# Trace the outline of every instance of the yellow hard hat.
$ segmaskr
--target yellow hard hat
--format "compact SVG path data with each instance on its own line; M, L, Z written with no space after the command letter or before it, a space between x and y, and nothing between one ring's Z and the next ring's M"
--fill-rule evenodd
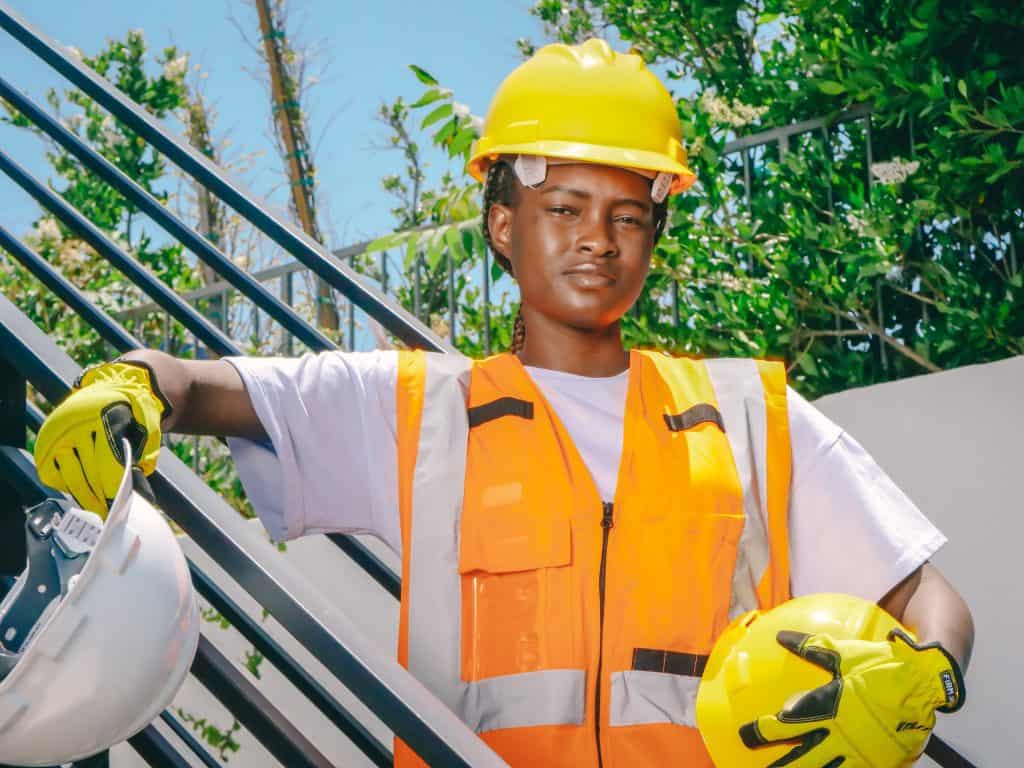
M795 694L815 689L830 682L833 678L826 670L805 661L782 647L777 640L778 633L785 630L796 631L812 635L825 634L838 640L884 641L895 628L909 633L896 619L875 604L853 596L837 594L818 594L793 599L769 611L753 611L737 618L720 636L707 663L697 697L696 716L698 727L714 764L731 768L764 768L793 750L792 742L750 750L741 740L739 728L763 715L780 711Z
M687 164L687 155L681 141L680 123L672 97L638 55L615 53L604 40L592 39L578 45L553 44L544 47L517 68L502 82L488 110L483 133L474 146L467 170L476 180L483 181L490 166L502 155L532 155L621 167L675 175L669 193L683 192L697 178Z

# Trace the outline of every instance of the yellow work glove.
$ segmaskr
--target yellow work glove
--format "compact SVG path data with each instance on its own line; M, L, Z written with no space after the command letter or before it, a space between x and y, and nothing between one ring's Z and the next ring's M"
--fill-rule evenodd
M964 700L963 678L957 663L939 644L918 645L909 635L895 628L885 641L835 641L828 636L788 631L778 632L777 641L789 651L832 674L833 679L822 687L793 696L778 714L764 715L740 728L740 737L748 748L755 749L770 744L791 743L794 749L765 768L897 768L912 763L922 752L935 724L935 711L952 712L960 708Z
M75 383L72 392L47 418L38 433L34 456L38 474L42 482L58 490L69 492L82 507L104 517L121 481L124 470L123 439L128 439L137 467L146 475L154 472L161 441L161 419L170 412L170 405L155 386L149 366L132 361L117 361L86 369ZM149 490L144 480L137 477L137 489Z

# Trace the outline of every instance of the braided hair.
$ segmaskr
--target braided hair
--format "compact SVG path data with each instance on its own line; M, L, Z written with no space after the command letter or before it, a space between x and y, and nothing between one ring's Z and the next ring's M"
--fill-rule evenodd
M482 218L484 239L495 260L504 271L511 276L515 277L510 261L494 247L489 230L489 213L493 204L514 207L517 201L518 180L511 164L503 159L494 163L488 171L484 185ZM520 353L525 343L526 329L520 306L516 314L510 351L514 354ZM658 242L667 223L668 197L661 202L654 205L653 212L655 231L654 243Z

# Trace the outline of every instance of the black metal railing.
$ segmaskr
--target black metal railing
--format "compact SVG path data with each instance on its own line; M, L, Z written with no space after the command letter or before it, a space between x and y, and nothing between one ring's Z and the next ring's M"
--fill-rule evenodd
M500 765L502 761L417 681L365 639L347 619L329 610L322 597L234 512L165 448L152 484L162 510L390 729L431 765ZM0 3L0 27L249 220L267 236L404 343L445 352L452 348L317 244L267 212L261 202L198 153L163 130L159 124L100 77L71 58ZM150 217L282 327L287 334L315 351L335 347L330 340L132 181L2 79L0 95L43 132ZM26 382L52 403L63 399L80 368L7 299L0 299L0 436L6 445L24 447L27 431L38 429L43 414L26 400ZM0 150L0 169L216 355L241 354L228 335L144 268L73 207ZM203 640L192 672L283 765L327 765L326 758L207 641ZM196 590L376 765L390 765L391 753L219 586L192 562L191 567ZM0 227L0 246L119 352L138 347L141 343L36 253ZM331 537L390 594L399 594L398 577L363 545L347 537ZM129 742L152 765L184 764L174 748L152 726ZM26 489L40 490L29 460L18 451L16 456L0 463L0 481L31 501ZM170 712L161 719L204 765L216 762ZM17 567L19 552L2 552Z
M161 507L207 554L252 596L341 682L432 765L500 764L487 747L413 678L366 640L350 623L328 609L320 595L229 507L165 448L152 484ZM3 418L8 444L24 444L25 430L37 428L43 414L16 400L26 381L50 401L60 401L81 369L7 299L0 297L0 354L10 381L0 388L11 396L5 397ZM254 735L281 759L281 749L292 750L292 758L281 761L286 765L314 764L301 741L291 740L283 717L268 704L252 712L253 692L243 686L231 687L225 681L226 672L218 658L208 652L200 660L205 678L220 696L222 702L242 722L247 722ZM289 658L240 622L242 628L274 664ZM203 580L197 580L197 589L236 617L243 612L224 597L207 588ZM387 765L391 759L387 750L365 737L362 747L376 764ZM0 479L13 486L18 482L9 466L0 464ZM330 709L341 714L345 709L322 690ZM21 415L8 413L12 409L20 409ZM288 663L281 670L288 676Z

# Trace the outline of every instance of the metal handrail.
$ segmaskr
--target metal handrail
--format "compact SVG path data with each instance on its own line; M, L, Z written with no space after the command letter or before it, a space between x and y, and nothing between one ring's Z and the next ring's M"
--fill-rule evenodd
M27 452L17 447L0 444L0 478L13 485L18 503L31 507L49 498L60 498L59 494L42 483L37 474L32 458ZM153 766L174 765L185 765L175 751L156 731L151 723L143 732L129 740L130 745ZM217 768L218 764L170 712L164 709L160 717L186 744L195 755L209 768ZM41 424L43 417L33 405L27 403L26 414L30 425ZM95 765L106 765L106 761L90 758L74 762L75 768Z
M505 764L475 734L396 661L362 635L355 625L335 608L286 560L229 506L194 475L168 450L163 448L151 483L162 509L235 580L252 595L312 654L422 758L432 765L459 766L499 766ZM13 366L41 394L54 403L65 396L81 369L40 329L4 297L0 295L0 349Z
M260 627L200 571L193 566L193 579L198 591L287 678L359 748L377 765L389 765L391 760L390 751L374 737ZM125 329L92 305L84 295L41 257L0 227L0 246L11 254L45 285L90 323L102 337L122 352L140 347L139 342ZM42 423L43 415L33 407L28 413L29 426L37 431Z
M36 179L0 149L0 172L4 172L92 247L116 266L138 286L157 299L160 305L220 356L238 356L244 353L224 333L130 257L122 253L118 247L92 223L44 184ZM103 312L98 311L86 297L37 255L0 227L0 237L9 251L89 322L92 327L121 352L139 348L140 344ZM355 561L391 595L400 596L399 577L363 544L350 536L338 534L331 537L332 541Z
M122 253L118 246L97 227L66 201L29 173L0 149L0 172L4 173L79 236L134 283L157 301L169 313L219 356L239 355L240 351L226 335L192 307L181 300L173 290L150 273L133 259Z
M30 99L13 88L7 81L0 77L0 99L4 99L35 125L136 206L198 257L213 268L229 283L244 294L295 337L315 351L338 348L325 335L304 321L293 311L265 288L262 284L236 265L209 241L198 234L137 183L49 115Z
M205 156L163 129L155 119L99 75L71 58L56 43L32 28L4 3L0 3L0 27L140 136L194 179L206 187L274 241L406 344L414 347L447 352L454 351L453 347L380 291L360 281L356 273L336 260L328 250L299 230L268 212L268 206Z
M231 598L189 558L189 569L195 589L209 604L229 621L234 629L246 639L333 723L377 766L391 766L392 756L390 750L376 738L357 720L346 709ZM39 481L31 460L20 452L5 446L0 446L0 468L9 479L13 475L24 501L36 503L54 494ZM26 414L28 427L38 433L45 417L36 407L29 405Z

